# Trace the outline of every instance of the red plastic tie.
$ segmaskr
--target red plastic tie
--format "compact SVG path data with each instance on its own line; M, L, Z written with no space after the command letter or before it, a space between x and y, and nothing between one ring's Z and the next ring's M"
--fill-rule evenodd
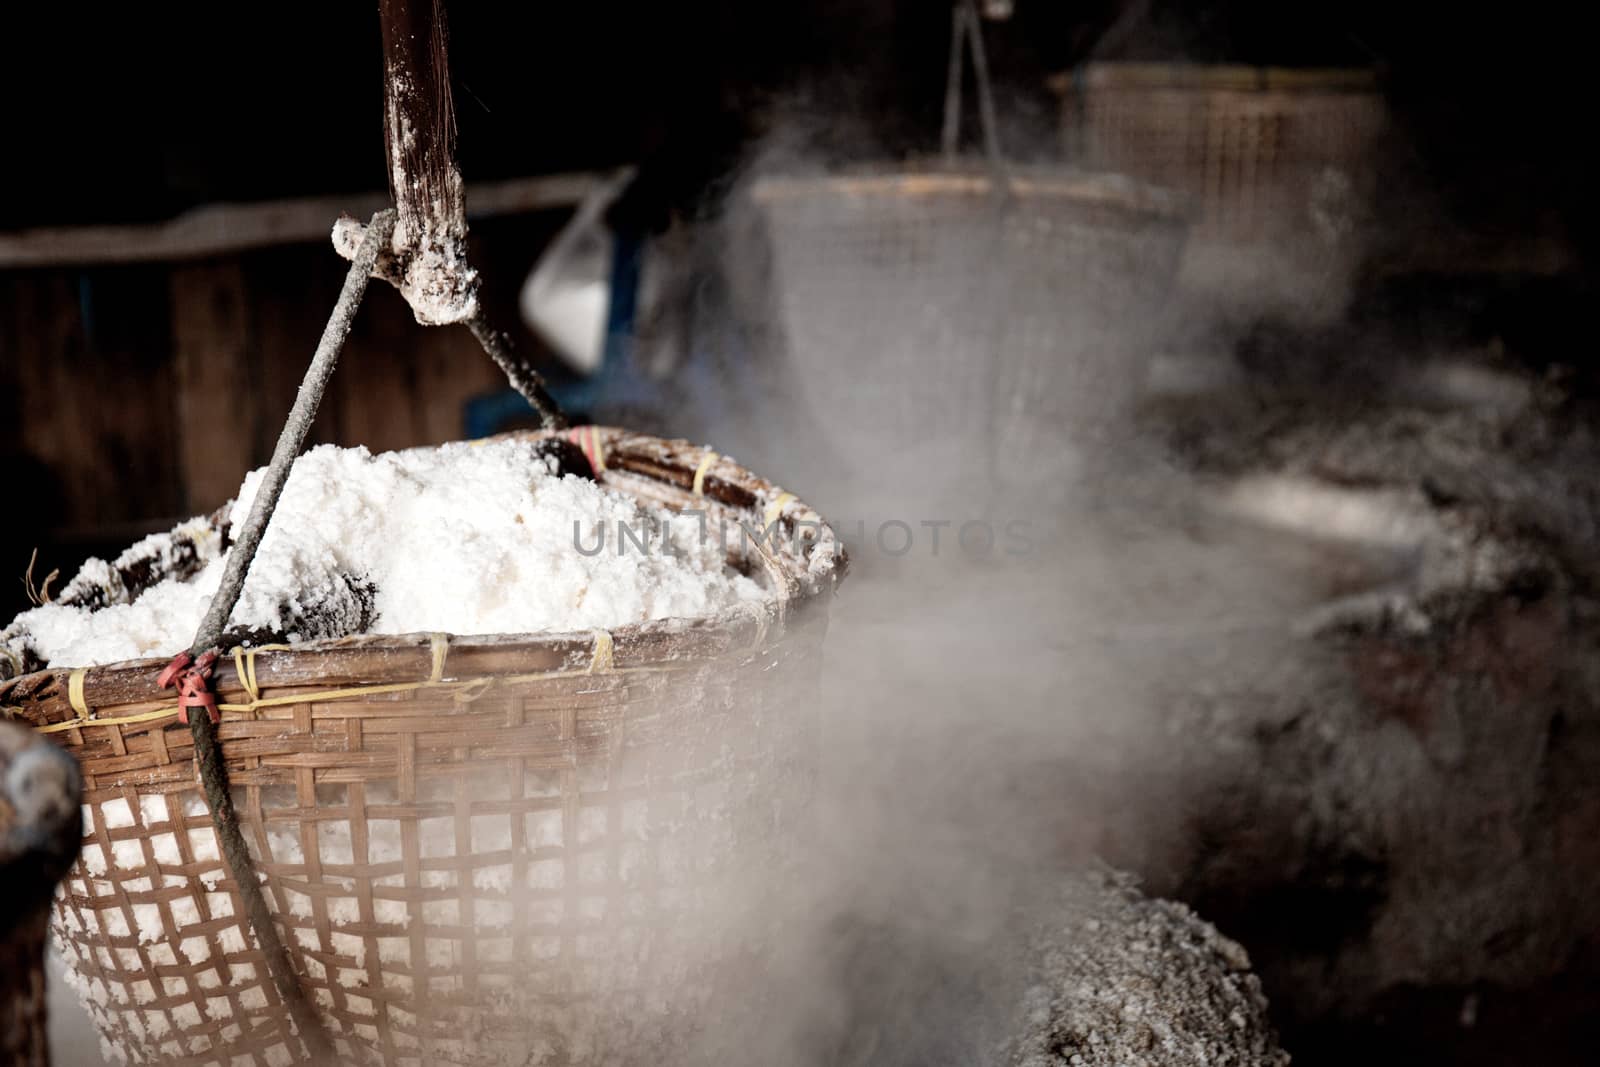
M179 723L189 724L189 708L205 708L212 724L220 723L220 714L215 693L210 689L210 677L219 654L213 650L205 653L196 661L186 652L177 653L157 679L161 689L177 688L179 696Z
M568 440L579 446L589 460L592 470L598 474L606 469L603 447L599 429L593 426L580 426L568 430L565 435Z

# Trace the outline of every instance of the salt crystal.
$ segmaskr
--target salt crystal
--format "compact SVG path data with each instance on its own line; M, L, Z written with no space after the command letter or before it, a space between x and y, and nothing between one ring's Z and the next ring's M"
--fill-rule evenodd
M134 826L134 820L130 806L125 799L118 798L106 801L100 805L100 811L104 827L108 829L116 829Z
M409 963L409 942L403 938L378 938L380 963L388 965L399 964L404 965Z
M511 846L511 831L509 819L502 815L484 815L470 817L471 847L474 854L481 855L485 853L509 850Z
M197 924L202 922L198 906L192 897L176 897L169 904L174 923L180 928Z
M167 866L180 866L183 862L176 835L170 832L153 835L150 839L155 860L158 865Z
M302 852L298 833L285 831L268 831L268 840L274 862L288 864L300 864L304 862L304 856Z
M139 840L112 841L113 862L116 867L122 869L138 869L145 866L145 858L142 845Z
M144 795L139 798L141 816L146 826L156 823L165 822L168 818L168 810L165 798L160 795Z
M475 869L471 877L474 888L502 893L508 893L513 883L513 868L509 865L495 865Z
M205 862L214 862L220 860L220 853L215 832L211 827L197 829L190 829L187 833L191 853L196 861Z
M89 844L84 847L80 855L86 870L91 875L100 876L106 874L108 869L104 852L99 844Z
M404 927L409 923L409 913L406 903L402 901L379 898L374 900L374 917L377 922L383 924Z
M135 922L138 928L138 936L140 944L146 944L164 939L166 933L159 907L154 904L137 904L132 907Z
M332 864L348 865L354 862L349 824L343 821L319 823L317 834L320 858L323 863Z
M419 821L419 842L420 854L422 858L448 857L454 855L454 821L449 818L426 818Z
M425 943L425 949L427 965L431 968L450 968L457 962L456 957L455 942L439 938L426 938Z
M348 925L361 921L359 904L356 900L349 898L329 898L326 902L326 908L329 919L335 926Z
M256 557L230 624L290 634L303 617L297 609L350 591L352 579L372 586L370 632L389 634L442 631L468 635L608 628L651 619L703 616L766 598L759 584L728 567L719 538L702 534L699 519L640 504L624 493L575 476L557 476L528 440L498 440L373 455L363 448L317 447L298 458ZM188 645L227 565L204 521L192 520L176 532L211 536L200 552L205 565L189 578L161 581L128 602L113 602L95 611L54 602L21 614L5 636L20 650L22 641L52 666L83 666L150 656L168 656ZM263 468L247 476L228 515L234 529L239 529L263 480ZM104 587L116 581L114 569L90 560L73 582ZM604 551L589 552L598 531L610 538Z
M290 916L298 918L311 918L313 914L311 899L308 895L289 890L285 890Z
M364 941L358 937L334 931L330 934L330 938L333 951L337 955L353 961L358 967L364 965L365 957L365 948Z
M430 926L447 926L459 923L459 908L458 901L452 899L423 901L422 912L423 921Z
M367 822L368 846L367 862L381 862L397 860L402 856L402 845L400 821L392 819L372 819Z
M525 832L527 847L533 849L561 846L563 840L562 829L562 812L558 809L530 812L525 819Z

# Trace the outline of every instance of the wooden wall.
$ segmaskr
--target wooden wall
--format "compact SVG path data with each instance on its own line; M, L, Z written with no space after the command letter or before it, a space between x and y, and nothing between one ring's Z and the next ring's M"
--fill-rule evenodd
M249 469L266 463L347 267L324 244L271 248L182 263L0 271L0 469L9 503L0 516L0 614L19 608L20 579L33 547L41 548L41 573L56 565L69 575L86 554L111 552L140 535L224 503ZM396 292L375 282L368 291L313 432L314 441L365 445L375 451L460 438L463 404L472 396L503 387L503 380L463 327L421 328ZM488 220L474 230L472 257L489 283L484 294L496 316L531 352L539 350L514 315L516 289L561 217L559 213Z

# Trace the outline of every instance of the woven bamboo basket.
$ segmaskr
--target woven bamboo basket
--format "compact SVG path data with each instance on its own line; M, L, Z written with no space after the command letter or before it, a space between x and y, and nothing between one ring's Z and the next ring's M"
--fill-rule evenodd
M736 901L722 890L785 871L799 844L814 767L816 666L832 591L845 563L832 531L805 505L727 460L683 443L588 427L580 435L605 484L666 507L704 509L709 537L726 535L730 558L770 588L771 599L736 613L570 634L369 636L235 655L219 665L220 736L242 825L298 979L347 1064L627 1063L661 1020L693 1018L713 994L715 964L748 947L717 940ZM45 670L0 684L0 704L69 748L81 760L86 784L84 851L55 902L53 929L110 1056L132 1063L257 1064L299 1063L301 1053L221 858L196 777L189 732L154 682L161 663L151 660L80 671Z
M1062 102L1062 127L1067 158L1085 166L1118 172L1189 194L1197 203L1195 229L1181 273L1186 284L1216 295L1276 297L1278 292L1312 283L1344 283L1357 264L1359 230L1377 186L1376 154L1388 115L1372 71L1353 69L1298 70L1258 67L1108 62L1091 64L1051 81Z
M751 186L751 198L766 224L778 302L798 390L848 447L873 452L889 467L902 460L904 469L883 472L883 478L925 479L931 469L965 479L1012 471L1044 490L1068 480L1082 453L1125 425L1128 402L1144 378L1142 358L1158 328L1160 304L1172 281L1188 226L1184 199L1127 179L1052 169L1012 168L1001 186L991 171L949 166L822 176L761 178Z

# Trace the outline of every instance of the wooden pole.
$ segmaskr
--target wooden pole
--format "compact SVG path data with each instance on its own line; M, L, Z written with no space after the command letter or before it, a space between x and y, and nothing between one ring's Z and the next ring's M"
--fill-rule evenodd
M465 261L466 214L462 177L455 161L456 125L448 71L446 28L442 0L379 0L384 58L385 136L389 188L397 208L392 245L404 265L400 287L421 323L428 324L464 323L476 308L476 276Z
M465 258L467 228L463 182L455 160L456 125L449 77L446 21L442 0L379 0L385 67L385 136L390 190L397 208L393 238L376 266L376 274L395 285L411 306L418 322L426 325L465 324L514 386L538 412L546 428L561 428L566 422L531 363L513 348L509 335L492 327L479 301L477 277ZM348 217L334 227L334 245L349 259L361 242L363 227Z

